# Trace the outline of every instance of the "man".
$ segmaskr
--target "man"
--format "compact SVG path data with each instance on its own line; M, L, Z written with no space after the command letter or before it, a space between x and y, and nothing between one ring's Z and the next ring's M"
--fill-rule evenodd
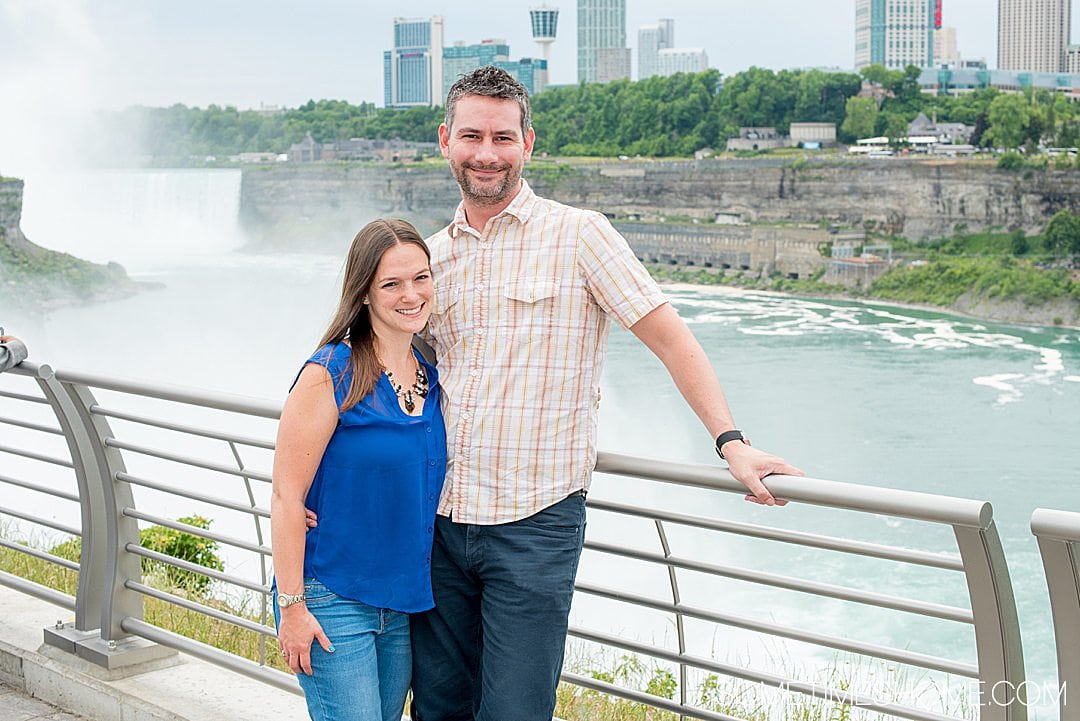
M0 326L0 372L6 371L22 362L27 356L27 349L23 342L14 336L8 335L3 335L3 328Z
M432 570L436 609L413 618L415 721L551 721L562 662L569 610L585 526L584 497L595 460L597 391L611 317L628 328L662 360L681 392L711 434L732 472L762 504L776 502L760 479L772 473L802 474L780 459L751 447L735 426L718 381L702 348L626 244L601 214L572 208L536 196L520 176L534 145L527 91L505 71L486 66L459 80L450 90L438 139L463 197L452 224L429 239L436 288L428 335L436 353L446 398L448 469L436 520Z

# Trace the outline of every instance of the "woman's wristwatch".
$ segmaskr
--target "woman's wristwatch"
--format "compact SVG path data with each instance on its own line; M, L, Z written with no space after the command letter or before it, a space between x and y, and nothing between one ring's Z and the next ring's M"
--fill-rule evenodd
M737 440L747 445L751 445L749 440L745 434L740 430L731 430L720 434L716 439L715 445L717 453L721 459L727 460L724 455L722 448L726 443Z
M306 600L305 594L302 592L298 594L290 594L279 592L277 596L277 603L280 610L303 602Z

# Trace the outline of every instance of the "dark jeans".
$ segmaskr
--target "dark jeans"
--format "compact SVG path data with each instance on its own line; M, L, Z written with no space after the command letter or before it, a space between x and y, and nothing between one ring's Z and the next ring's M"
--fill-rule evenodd
M440 516L436 521L432 566L435 610L412 616L414 721L551 721L562 664L573 586L585 532L585 498L578 493L526 519L496 526L459 524Z

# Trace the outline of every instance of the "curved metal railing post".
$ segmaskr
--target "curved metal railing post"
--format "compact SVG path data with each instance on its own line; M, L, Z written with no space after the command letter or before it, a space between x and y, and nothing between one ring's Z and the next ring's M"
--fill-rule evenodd
M1059 698L1060 721L1080 721L1080 703L1067 704L1067 693L1070 688L1080 694L1080 553L1080 513L1039 508L1034 511L1030 520L1032 533L1037 537L1049 592L1056 644L1059 684L1058 692Z
M55 376L53 369L48 364L36 365L24 362L23 367L32 371L39 387L54 412L68 446L76 477L80 504L81 530L80 566L76 597L76 614L73 634L64 626L46 629L46 642L74 653L75 639L99 628L105 591L103 584L107 558L110 554L106 529L105 481L99 472L90 435L72 400Z
M1027 703L1023 696L1025 688L1023 655L1016 604L1007 565L999 535L992 519L988 518L983 528L953 525L958 547L964 566L974 623L979 671L980 697L979 721L1027 721Z
M669 578L673 604L676 609L681 605L681 597L675 567L669 563L666 565ZM677 610L675 614L678 648L680 657L686 654L684 619L682 612ZM679 680L680 702L683 707L687 705L687 665L683 662L679 662ZM669 559L672 555L663 522L659 520L654 520L665 558ZM685 721L686 717L680 714L679 721Z
M101 638L106 641L116 641L127 635L121 627L121 621L126 617L143 620L143 603L141 595L129 590L125 585L127 581L141 582L141 563L139 558L125 551L127 544L139 544L139 531L136 519L124 515L124 509L135 507L130 485L117 479L117 474L126 472L126 467L119 450L107 446L106 440L114 436L106 418L90 413L97 400L87 386L68 382L64 387L89 437L93 454L93 477L101 482L104 523L107 550L101 583L103 589L100 622Z

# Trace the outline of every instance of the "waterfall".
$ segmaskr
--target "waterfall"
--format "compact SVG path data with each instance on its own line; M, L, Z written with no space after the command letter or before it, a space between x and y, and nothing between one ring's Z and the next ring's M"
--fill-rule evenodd
M148 270L171 264L184 257L217 255L245 244L238 222L241 175L240 170L163 170L97 171L33 177L26 178L22 227L28 238L37 244L97 262L117 261L131 270Z

